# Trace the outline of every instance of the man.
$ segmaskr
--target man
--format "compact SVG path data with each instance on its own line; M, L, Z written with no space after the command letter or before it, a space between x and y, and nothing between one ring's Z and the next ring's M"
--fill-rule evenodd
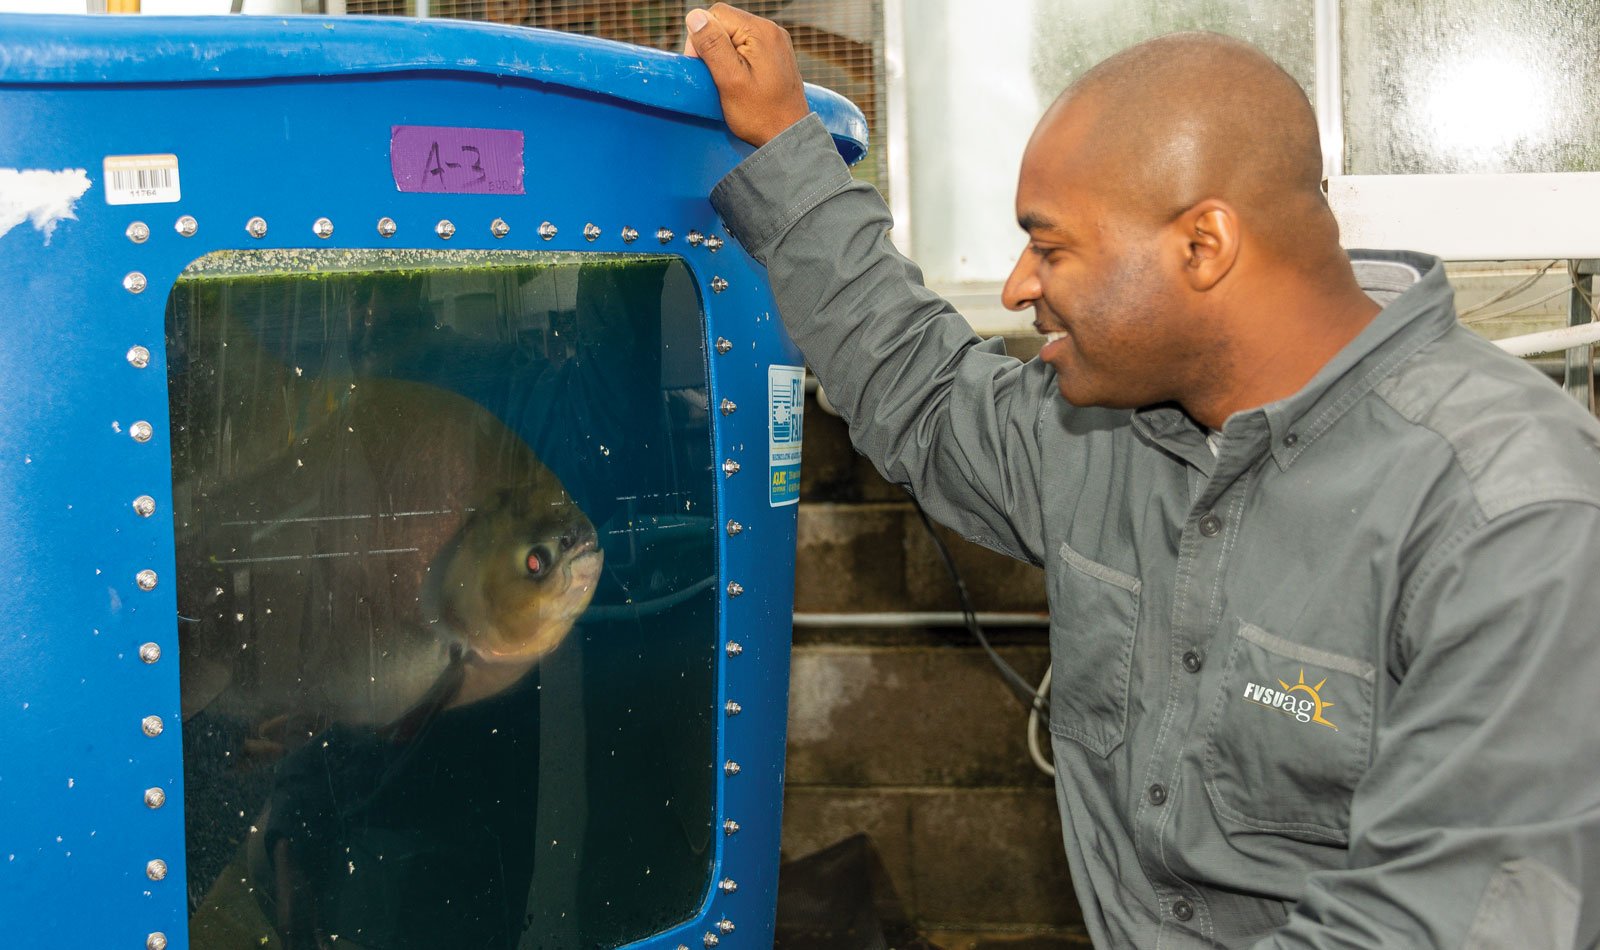
M848 422L856 445L940 519L978 542L1046 567L1052 611L1052 734L1066 847L1083 914L1097 945L1123 947L1592 947L1600 937L1600 910L1581 897L1600 888L1600 733L1590 713L1600 689L1600 426L1536 373L1459 327L1441 263L1410 252L1344 252L1322 193L1315 119L1297 84L1252 46L1208 33L1169 36L1129 49L1085 74L1043 117L1023 158L1016 208L1029 242L1003 291L1008 307L1032 309L1049 343L1027 364L978 339L887 242L888 216L871 188L851 181L806 103L783 31L721 4L689 15L691 42L717 82L729 128L758 149L711 196L731 232L768 268L783 318Z

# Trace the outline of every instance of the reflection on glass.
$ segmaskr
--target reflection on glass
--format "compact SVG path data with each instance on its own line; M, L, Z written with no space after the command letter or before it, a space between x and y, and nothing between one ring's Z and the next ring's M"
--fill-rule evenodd
M1558 172L1600 170L1600 129L1592 115L1600 93L1600 5L1587 0L1350 0L1342 4L1347 170L1353 174Z
M194 947L549 948L618 946L689 918L707 890L713 853L715 564L705 356L698 300L688 271L672 257L493 253L292 251L212 254L187 270L169 298L168 319L191 933Z
M1074 79L1100 61L1133 44L1168 33L1191 30L1206 30L1232 35L1256 44L1294 76L1309 93L1313 94L1314 56L1313 0L1086 0L1036 0L1031 45L1033 73L1043 101L1050 101Z

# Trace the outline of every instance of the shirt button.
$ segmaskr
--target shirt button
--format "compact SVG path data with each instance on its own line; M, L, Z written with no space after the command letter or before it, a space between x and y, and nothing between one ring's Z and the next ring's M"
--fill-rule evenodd
M1203 658L1200 652L1191 650L1184 653L1181 659L1184 669L1191 674L1199 672L1203 664Z
M1202 535L1209 538L1214 537L1221 533L1223 524L1221 518L1214 513L1208 513L1199 520L1198 527Z
M1163 805L1167 799L1167 791L1163 785L1159 784L1154 784L1149 787L1147 794L1148 801L1153 805L1158 806Z
M1283 446L1287 448L1293 448L1298 442L1298 435L1292 432L1285 435L1282 441Z
M1179 899L1173 903L1171 910L1174 917L1181 921L1189 921L1194 915L1194 907L1192 903L1185 899Z

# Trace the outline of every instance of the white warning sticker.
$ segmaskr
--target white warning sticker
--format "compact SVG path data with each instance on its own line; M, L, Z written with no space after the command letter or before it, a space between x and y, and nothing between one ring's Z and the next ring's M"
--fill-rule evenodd
M804 402L804 366L771 365L769 369L769 458L770 507L797 504L800 494L800 474Z
M178 159L175 154L107 155L103 164L107 205L124 205L178 202L181 198Z

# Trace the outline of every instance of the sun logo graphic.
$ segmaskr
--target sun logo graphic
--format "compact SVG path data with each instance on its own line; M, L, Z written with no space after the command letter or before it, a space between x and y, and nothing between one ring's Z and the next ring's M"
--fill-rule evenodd
M1338 727L1324 717L1324 712L1336 705L1321 696L1321 691L1327 680L1326 676L1314 685L1306 684L1303 666L1296 684L1291 685L1282 679L1278 680L1282 690L1277 690L1251 682L1246 685L1243 696L1246 700L1284 713L1303 723L1316 723L1338 731Z

